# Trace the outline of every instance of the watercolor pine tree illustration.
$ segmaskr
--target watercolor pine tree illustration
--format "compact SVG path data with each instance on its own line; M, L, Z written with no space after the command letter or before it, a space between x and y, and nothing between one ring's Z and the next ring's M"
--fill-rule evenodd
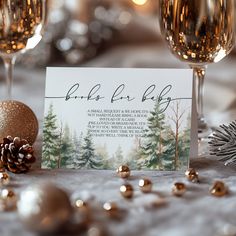
M143 131L145 132L144 137L145 137L144 142L145 143L141 144L140 151L139 155L140 157L137 162L137 163L140 168L147 167L145 168L158 169L163 169L163 164L162 162L163 154L165 151L165 146L167 142L163 134L165 129L165 115L161 110L159 102L156 102L155 106L153 111L150 112L150 116L148 117L147 128L147 129Z
M107 145L105 144L103 145L97 145L95 149L97 157L101 160L102 164L101 169L112 169L113 167L114 162L113 161L111 157L110 159L107 149Z
M48 113L45 118L44 123L43 132L44 140L42 152L42 157L43 155L42 162L42 167L45 168L56 168L57 164L58 148L58 142L59 136L56 116L53 111L53 108L52 103L49 107Z
M74 147L70 133L70 129L69 128L66 124L64 128L61 128L61 131L59 137L58 156L58 168L66 168L68 163L69 162L71 161L74 155L73 150L74 152Z
M67 168L77 169L81 168L81 164L82 166L83 162L81 162L81 153L82 143L83 135L82 131L78 139L78 137L76 133L75 131L72 140L74 148L73 148L72 152L73 154L70 159L67 160L66 165Z
M89 131L88 131L84 139L84 143L82 144L81 151L80 167L83 168L87 169L91 168L93 169L97 169L101 168L102 164L101 159L100 160L96 154L95 155L95 150L94 145L92 141L92 137Z
M179 170L187 167L188 163L188 159L190 147L190 115L185 130L181 128L184 118L185 110L180 109L180 101L174 102L170 107L171 112L172 116L168 117L172 122L172 127L170 124L166 124L166 116L164 112L162 112L160 104L158 100L155 105L154 110L150 112L148 119L147 128L144 132L138 155L137 164L138 168L142 169L146 168L162 170Z

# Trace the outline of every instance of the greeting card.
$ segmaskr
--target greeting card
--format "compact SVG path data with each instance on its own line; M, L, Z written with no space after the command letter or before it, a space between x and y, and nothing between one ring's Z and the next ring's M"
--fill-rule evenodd
M45 113L43 133L44 139L43 143L42 168L64 168L87 169L114 169L121 164L127 164L131 169L144 170L148 169L157 170L182 170L188 168L189 157L196 154L197 150L196 136L197 132L194 126L196 118L192 98L192 70L188 69L129 69L107 68L47 68L45 104Z

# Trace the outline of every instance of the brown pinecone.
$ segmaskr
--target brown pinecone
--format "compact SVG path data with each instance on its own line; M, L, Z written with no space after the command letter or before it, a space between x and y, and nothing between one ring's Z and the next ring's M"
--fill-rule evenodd
M3 138L3 143L0 143L0 164L5 168L11 172L16 173L22 173L27 172L30 168L32 163L34 163L36 159L35 158L33 154L34 151L32 146L29 145L27 141L18 137L15 137L14 139L10 136L6 137L8 138Z

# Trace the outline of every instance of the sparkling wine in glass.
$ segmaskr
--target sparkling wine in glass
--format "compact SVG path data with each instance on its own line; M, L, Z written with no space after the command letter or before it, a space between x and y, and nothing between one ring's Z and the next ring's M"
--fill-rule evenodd
M12 75L13 69L17 55L35 47L39 43L42 38L43 28L45 22L46 14L46 0L0 0L0 55L3 59L6 71L7 83L7 95L9 99L11 99L12 79Z
M160 25L161 31L172 53L180 60L189 64L189 66L193 69L197 104L198 118L198 127L199 139L206 138L209 134L209 129L205 120L203 112L203 87L206 68L208 64L218 62L231 52L234 44L234 0L160 0Z

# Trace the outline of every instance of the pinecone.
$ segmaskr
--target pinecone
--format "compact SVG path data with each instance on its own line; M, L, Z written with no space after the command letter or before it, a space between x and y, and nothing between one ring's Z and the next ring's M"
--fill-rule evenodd
M33 154L34 151L32 146L29 145L27 141L18 137L15 137L14 139L10 136L6 137L8 138L3 138L3 143L0 143L0 164L5 168L11 172L16 173L22 173L27 172L30 168L32 163L34 163L36 159L35 158Z

